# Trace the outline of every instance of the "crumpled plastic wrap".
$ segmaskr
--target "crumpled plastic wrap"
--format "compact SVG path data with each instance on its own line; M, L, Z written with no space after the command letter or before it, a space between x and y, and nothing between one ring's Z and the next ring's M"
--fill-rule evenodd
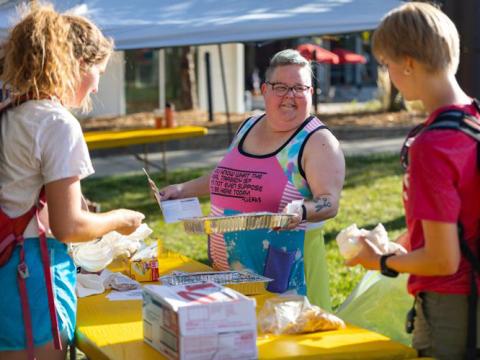
M128 291L141 288L140 284L136 281L121 273L112 273L105 278L103 283L106 289L111 289L119 291Z
M339 329L345 327L345 323L338 317L323 310L315 305L311 305L307 298L303 296L293 295L281 296L267 299L263 307L258 314L258 322L260 329L263 333L284 334L292 334L313 332Z
M353 224L344 229L337 235L336 239L341 255L347 260L354 258L360 251L363 245L359 239L362 236L371 241L378 249L383 254L395 253L397 254L406 253L404 247L399 244L390 241L386 230L383 225L380 223L372 230L359 229L356 224Z
M77 274L77 279L76 292L78 297L86 297L91 295L104 293L106 289L111 289L119 291L128 291L140 288L140 284L121 273L114 273L106 269L99 274L85 274L81 273Z
M115 273L105 269L99 274L77 274L77 286L76 288L77 296L81 298L84 297L97 294L102 294L105 290L110 289L121 291L127 291L141 288L140 284L121 273Z
M152 259L157 258L158 254L159 254L158 249L158 242L154 242L154 243L139 249L137 251L130 259L130 261L139 261L145 259Z
M123 255L129 257L141 247L144 239L148 237L153 231L149 228L147 224L142 224L131 235L123 235L117 232L113 231L104 235L101 239L84 243L72 244L72 256L76 265L89 272L99 272L105 268L117 257Z

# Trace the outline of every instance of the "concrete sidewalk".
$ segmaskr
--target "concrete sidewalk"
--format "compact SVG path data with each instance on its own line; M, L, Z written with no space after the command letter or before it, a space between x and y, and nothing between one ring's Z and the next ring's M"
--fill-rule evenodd
M225 153L225 149L198 149L194 150L178 150L166 151L167 158L168 170L208 167L212 167L218 163ZM356 140L340 140L341 146L346 156L359 155L365 155L375 153L399 153L404 137L394 137L384 139L376 138ZM122 175L140 173L142 172L143 163L135 158L133 155L113 155L105 157L94 157L92 160L96 173L92 176L101 177L115 175ZM162 153L148 153L148 160L160 165L162 164Z

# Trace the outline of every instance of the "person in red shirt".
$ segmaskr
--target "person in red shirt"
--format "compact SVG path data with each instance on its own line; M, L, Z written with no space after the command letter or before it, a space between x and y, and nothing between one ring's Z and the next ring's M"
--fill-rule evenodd
M454 109L479 118L478 110L471 98L461 89L455 78L459 60L459 36L454 24L441 10L427 3L410 2L393 10L384 18L373 36L373 51L380 63L387 68L392 81L407 100L421 100L429 115L423 125L407 138L406 144L409 148L407 156L408 163L403 183L403 195L407 226L407 232L399 240L407 244L411 251L401 255L388 254L382 256L375 246L363 238L364 247L358 256L348 262L349 266L360 264L368 269L381 270L386 275L394 276L399 273L409 273L408 291L416 297L413 336L413 347L417 349L420 356L430 356L440 359L464 359L467 349L468 297L470 290L471 264L462 256L459 240L459 223L463 228L463 237L474 254L478 254L477 247L480 240L480 172L477 167L477 142L463 132L455 130L424 131L441 113ZM477 335L480 330L477 323Z

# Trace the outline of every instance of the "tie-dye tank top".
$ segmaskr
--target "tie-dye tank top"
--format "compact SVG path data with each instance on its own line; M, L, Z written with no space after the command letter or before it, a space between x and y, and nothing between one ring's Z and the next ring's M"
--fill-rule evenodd
M243 143L249 132L264 116L249 118L238 131L225 156L212 173L210 182L211 208L212 215L219 216L241 213L265 211L272 212L282 212L287 204L293 200L311 198L312 194L308 185L300 162L306 141L317 130L326 128L318 119L312 116L306 119L294 134L274 152L266 155L252 155L243 151ZM259 230L234 232L222 234L214 234L209 237L209 258L218 270L238 269L248 269L260 274L264 274L269 247L292 255L292 262L286 290L293 290L302 295L306 295L306 286L304 264L304 242L307 223L303 222L295 229L281 231Z

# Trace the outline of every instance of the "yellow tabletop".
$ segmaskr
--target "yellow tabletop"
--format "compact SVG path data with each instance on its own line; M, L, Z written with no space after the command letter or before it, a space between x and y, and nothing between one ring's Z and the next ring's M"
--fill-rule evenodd
M147 129L112 131L101 131L85 132L84 135L87 145L90 150L120 147L125 147L135 145L162 142L200 136L207 134L207 129L203 127L193 126L179 126L181 127L156 129L151 128Z
M77 346L91 359L165 359L162 355L143 341L142 304L141 300L125 301L109 301L104 294L79 299L76 335ZM331 359L410 359L416 357L416 353L413 349L374 332L349 325L346 329L335 331L320 332L300 335L258 335L257 344L259 352L259 359L316 359L320 358ZM160 258L160 274L165 274L174 270L185 271L210 271L210 267L175 253ZM271 295L265 294L256 297L258 308L262 307L263 301Z

